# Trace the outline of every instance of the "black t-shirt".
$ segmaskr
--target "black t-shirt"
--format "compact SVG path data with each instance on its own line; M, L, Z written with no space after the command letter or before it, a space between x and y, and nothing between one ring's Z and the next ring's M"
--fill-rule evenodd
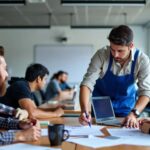
M17 108L19 107L19 100L24 98L28 98L32 100L34 100L33 95L33 94L30 89L28 82L24 80L20 80L22 81L17 81L10 86L9 86L5 95L3 98L2 103L3 103L7 105L12 107Z

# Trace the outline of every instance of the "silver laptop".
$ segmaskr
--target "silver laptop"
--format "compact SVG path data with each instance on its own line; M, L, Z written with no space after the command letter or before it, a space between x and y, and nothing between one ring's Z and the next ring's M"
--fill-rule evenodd
M92 105L96 121L97 124L109 125L114 126L121 126L121 122L115 118L115 116L111 101L110 97L104 96L100 96L102 97L92 97Z

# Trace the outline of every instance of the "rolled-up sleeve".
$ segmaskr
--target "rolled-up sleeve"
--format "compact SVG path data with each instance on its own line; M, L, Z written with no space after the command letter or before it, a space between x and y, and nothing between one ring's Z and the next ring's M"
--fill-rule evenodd
M86 73L83 78L83 81L82 81L80 86L83 86L84 85L88 87L91 91L92 92L94 88L94 86L96 82L97 79L99 78L103 62L103 61L100 55L100 49L99 52L98 50L92 58Z
M141 96L148 96L150 99L150 58L149 60L148 56L144 55L142 55L140 60L139 71L137 75L138 79L138 95Z
M0 117L0 128L7 129L18 129L19 128L18 124L19 126L19 122L20 121L16 120L10 118L6 118Z
M4 132L0 132L0 145L3 145L10 144L14 141L15 131L10 132L8 131Z

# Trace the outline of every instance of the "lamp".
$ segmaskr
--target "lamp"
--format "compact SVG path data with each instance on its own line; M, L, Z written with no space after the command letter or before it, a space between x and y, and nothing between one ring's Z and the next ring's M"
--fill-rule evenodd
M142 6L146 5L146 0L61 0L61 4L65 6L113 6L111 5L115 6L119 6L121 5L128 6Z

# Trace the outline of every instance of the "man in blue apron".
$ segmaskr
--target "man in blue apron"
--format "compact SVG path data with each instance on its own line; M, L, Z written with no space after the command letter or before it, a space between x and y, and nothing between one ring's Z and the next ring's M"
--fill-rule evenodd
M109 38L110 45L98 50L91 60L91 62L87 71L81 84L80 93L81 115L79 119L80 123L85 124L89 122L91 118L90 114L84 114L89 112L88 102L90 97L90 93L92 92L92 96L110 96L113 105L114 111L116 116L121 117L125 117L123 124L129 127L138 127L138 123L137 118L142 111L149 102L150 92L150 61L147 55L146 55L141 51L135 48L133 42L133 32L129 27L124 25L120 25L120 26L113 28L109 35L108 40Z

